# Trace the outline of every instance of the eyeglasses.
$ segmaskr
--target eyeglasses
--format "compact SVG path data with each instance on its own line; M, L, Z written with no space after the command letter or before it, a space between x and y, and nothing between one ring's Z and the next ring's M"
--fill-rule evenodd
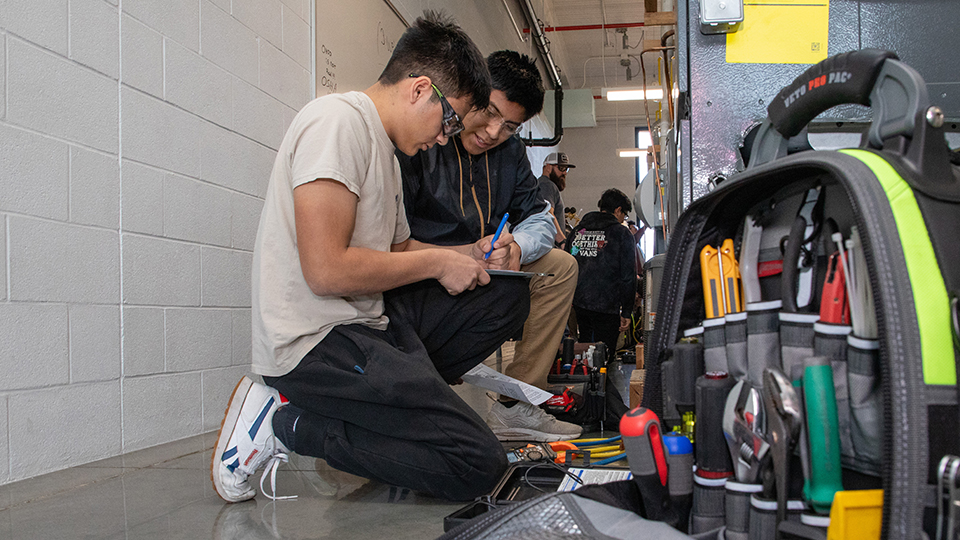
M500 132L512 137L521 127L521 125L511 121L504 119L501 113L494 109L493 105L492 105L482 111L483 116L488 124L495 121L499 121L499 126Z
M556 165L559 171L562 172L566 172L569 170L569 166L563 165Z
M442 131L444 136L448 138L453 136L464 130L464 125L456 112L437 86L431 82L431 85L440 99L443 114L442 121ZM412 73L408 76L414 78L420 76Z

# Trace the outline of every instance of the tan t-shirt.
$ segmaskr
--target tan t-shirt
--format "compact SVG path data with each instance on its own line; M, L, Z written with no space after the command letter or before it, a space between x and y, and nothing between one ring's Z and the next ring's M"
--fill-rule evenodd
M385 130L372 100L360 91L345 94L333 94L313 100L296 115L282 142L271 174L254 249L252 277L252 310L253 372L261 375L280 376L291 371L307 353L337 325L357 323L380 329L387 327L382 294L348 297L317 296L309 289L301 269L296 238L293 189L322 177L340 182L359 198L353 236L349 245L387 252L392 244L399 243L409 238L409 229L403 209L401 175L394 153L394 147Z

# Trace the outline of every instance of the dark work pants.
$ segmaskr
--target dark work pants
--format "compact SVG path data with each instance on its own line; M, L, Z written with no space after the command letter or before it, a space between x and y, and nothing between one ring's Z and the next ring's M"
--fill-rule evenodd
M606 343L608 364L615 357L617 341L619 337L620 318L618 314L599 313L574 306L578 329L579 337L578 341L582 343L590 343L601 342Z
M336 326L291 372L278 378L263 378L290 400L292 407L281 408L274 417L275 433L286 443L293 439L293 449L297 454L324 458L333 467L356 475L453 500L469 500L489 492L508 466L502 446L478 414L459 398L448 384L481 362L521 328L529 311L528 281L517 278L494 278L491 284L451 297L436 280L415 283L383 294L390 323L387 330L381 331L360 325Z

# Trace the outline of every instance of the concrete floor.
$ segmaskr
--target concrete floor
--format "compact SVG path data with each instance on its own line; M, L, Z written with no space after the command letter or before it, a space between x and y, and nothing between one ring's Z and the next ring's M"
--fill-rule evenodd
M225 504L214 492L210 477L211 452L218 434L214 432L6 485L0 487L0 539L20 540L83 539L304 539L327 538L339 540L385 538L393 540L435 538L443 533L443 518L465 505L417 495L408 490L375 483L331 469L322 461L295 455L289 464L282 464L277 475L278 495L298 495L298 499L272 502L259 492L255 500L237 504ZM484 416L491 402L482 390L468 385L455 386L461 396ZM512 359L512 349L505 348L505 361ZM495 367L493 355L486 363Z
M311 538L366 539L375 538L412 539L433 538L442 534L442 518L464 505L416 495L408 490L371 482L324 467L318 473L315 459L295 456L293 462L281 466L277 476L277 488L280 495L298 495L298 499L273 502L259 493L254 501L227 505L213 491L209 470L216 433L211 433L0 487L0 538L20 540L92 538L115 539L304 539Z
M277 495L298 495L296 500L269 501L260 491L254 500L236 504L225 504L214 492L210 476L211 455L218 433L213 432L18 482L0 487L0 539L23 540L84 539L204 539L283 540L328 538L340 540L386 538L393 540L435 538L443 534L443 518L465 505L436 499L333 470L322 460L293 455L290 463L281 465L277 475ZM464 384L453 389L484 417L492 402L483 389ZM502 347L502 367L513 361L512 342ZM492 355L484 363L497 369L496 355Z

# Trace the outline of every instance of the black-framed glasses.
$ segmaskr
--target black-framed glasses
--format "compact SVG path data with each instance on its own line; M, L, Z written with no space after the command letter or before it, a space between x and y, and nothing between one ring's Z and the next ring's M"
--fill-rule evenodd
M501 113L492 106L492 104L482 111L485 118L488 124L495 121L499 121L499 126L500 132L512 136L521 128L521 124L516 123L505 119Z
M437 86L431 82L431 85L440 99L443 114L442 119L442 131L444 136L449 138L463 131L464 126L460 118L452 106L444 96ZM408 76L415 78L420 76L412 73Z

